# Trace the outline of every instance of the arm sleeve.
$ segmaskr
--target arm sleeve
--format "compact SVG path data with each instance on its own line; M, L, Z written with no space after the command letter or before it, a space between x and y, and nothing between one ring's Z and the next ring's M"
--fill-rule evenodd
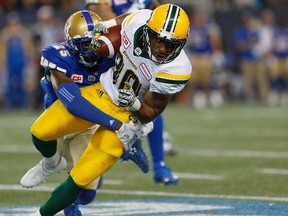
M117 126L120 122L120 121L106 114L93 105L87 100L83 97L82 96L78 86L75 84L63 84L57 89L56 94L57 96L64 105L69 112L77 116L86 120L106 127L112 130L116 130Z

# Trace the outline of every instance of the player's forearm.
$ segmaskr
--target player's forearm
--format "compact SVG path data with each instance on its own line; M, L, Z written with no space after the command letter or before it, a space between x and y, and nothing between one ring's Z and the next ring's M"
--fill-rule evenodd
M159 111L158 111L147 105L143 103L142 102L141 107L138 111L132 111L133 115L142 123L144 124L152 121L160 114Z
M64 105L68 111L74 115L75 115L86 120L106 127L112 130L117 130L121 126L121 122L118 120L108 115L100 110L83 97L82 96L80 91L77 85L75 84L63 84L56 90L56 94L57 96Z
M113 19L109 19L109 20L103 21L101 23L98 23L95 25L94 29L96 32L102 33L102 32L107 33L109 28L113 27L113 26L121 25L126 16L127 17L128 14L123 14L117 17L115 19L113 18ZM103 25L105 28L103 29ZM104 29L106 29L105 31ZM105 32L107 30L107 32ZM99 27L100 26L100 28Z
M136 107L136 109L132 110L134 115L138 118L141 123L146 123L152 121L165 110L171 98L171 95L164 95L157 93L149 91L147 91L141 104ZM139 99L137 97L135 101L137 101L138 100L140 103ZM133 103L137 104L137 102Z

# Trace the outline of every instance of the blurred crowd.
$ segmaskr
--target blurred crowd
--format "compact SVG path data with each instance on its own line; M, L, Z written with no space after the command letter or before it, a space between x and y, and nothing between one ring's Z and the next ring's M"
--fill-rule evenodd
M77 10L82 9L83 5L80 1L71 0L61 0L63 1L51 0L0 0L0 43L1 47L0 54L0 108L9 110L18 109L37 109L43 107L43 99L44 93L40 86L40 78L43 76L44 72L40 65L41 49L51 43L63 41L63 34L64 22L71 14Z
M205 3L214 9L208 12L194 5L187 7L192 0L178 2L190 14L190 35L185 48L193 66L193 75L187 87L173 98L175 103L199 109L206 107L219 107L226 103L233 101L238 101L249 104L264 104L268 106L288 106L288 0L282 0L200 0ZM42 48L51 43L63 41L63 30L65 20L74 12L83 8L84 1L66 0L0 0L0 109L42 109L43 103L43 91L38 83L44 72L39 63ZM177 1L163 1L162 3L170 2L177 3Z

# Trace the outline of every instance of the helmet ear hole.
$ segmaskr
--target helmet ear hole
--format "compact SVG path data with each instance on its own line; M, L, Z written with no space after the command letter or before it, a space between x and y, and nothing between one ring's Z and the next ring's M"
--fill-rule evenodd
M190 25L188 16L184 10L178 6L173 4L164 4L154 9L149 19L143 29L143 35L144 47L147 51L150 59L157 63L166 63L170 62L177 57L180 53L186 42L189 32L189 25ZM159 52L151 47L151 39L154 34L157 38L157 40L167 44L168 47L173 47L173 49L169 49L169 51L165 53L163 52ZM160 61L155 58L155 54L156 55L166 56L164 60L160 60Z

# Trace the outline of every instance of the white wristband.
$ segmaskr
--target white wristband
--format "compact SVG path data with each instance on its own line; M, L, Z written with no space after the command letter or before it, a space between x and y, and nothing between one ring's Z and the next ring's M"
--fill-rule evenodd
M132 105L133 106L129 107L129 110L132 111L138 111L141 107L141 103L137 97L136 99Z
M115 19L109 19L111 20L103 21L102 24L104 24L109 30L109 28L117 25L117 23Z

